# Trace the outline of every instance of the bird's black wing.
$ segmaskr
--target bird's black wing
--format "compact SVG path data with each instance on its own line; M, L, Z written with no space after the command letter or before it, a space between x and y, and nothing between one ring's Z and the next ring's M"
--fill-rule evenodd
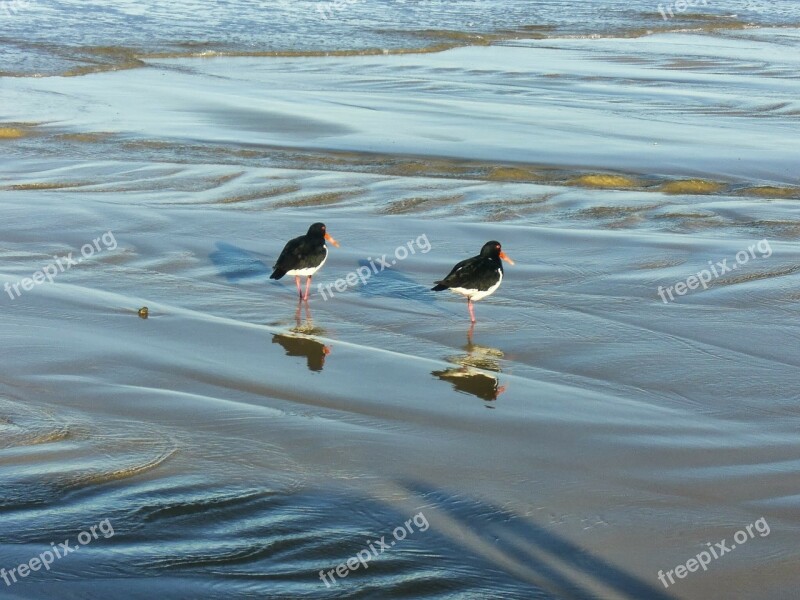
M304 267L309 253L308 244L305 236L301 236L288 241L273 267L274 271L270 277L272 279L280 279L290 270Z
M480 256L476 256L462 261L456 264L448 275L440 281L433 282L437 284L433 291L438 291L452 287L461 287L464 283L474 279L477 271L482 262Z
M305 236L301 236L288 241L278 258L273 268L277 270L287 271L298 267L304 258L305 253L304 248Z

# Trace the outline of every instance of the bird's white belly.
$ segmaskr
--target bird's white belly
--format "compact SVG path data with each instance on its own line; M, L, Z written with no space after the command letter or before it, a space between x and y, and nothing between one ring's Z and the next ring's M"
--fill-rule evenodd
M322 261L319 265L315 267L311 267L296 269L288 270L286 273L291 276L311 277L324 265L327 259L327 248L326 253Z
M474 302L476 302L494 293L500 286L504 274L500 272L498 282L485 291L481 291L474 289L455 287L449 288L451 291L465 296Z

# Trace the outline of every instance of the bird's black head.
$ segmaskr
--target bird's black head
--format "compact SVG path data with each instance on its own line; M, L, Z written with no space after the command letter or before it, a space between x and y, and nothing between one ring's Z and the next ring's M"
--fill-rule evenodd
M307 235L311 237L315 237L324 238L326 231L326 225L320 222L318 222L311 225L308 230Z
M500 243L496 241L490 241L483 245L480 254L482 257L489 258L499 259L500 252L502 251L502 247Z
M307 237L317 240L326 240L332 243L335 247L339 247L339 243L331 236L327 232L325 224L318 222L311 225L307 233Z
M490 241L483 245L480 255L485 258L493 259L499 262L500 259L504 260L513 265L514 263L502 250L501 244L497 241Z

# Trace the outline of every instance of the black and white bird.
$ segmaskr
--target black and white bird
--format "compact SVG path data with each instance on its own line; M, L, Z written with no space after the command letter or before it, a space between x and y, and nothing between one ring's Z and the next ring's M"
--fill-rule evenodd
M328 251L325 241L331 242L334 246L339 247L339 243L326 232L326 226L319 222L311 225L305 235L292 239L286 244L274 266L270 278L278 280L287 274L295 277L298 293L301 300L308 300L311 281L312 276L323 266L327 258ZM300 277L307 277L305 295L301 290Z
M449 274L437 283L431 290L440 291L447 289L467 297L470 316L472 323L476 321L472 304L494 293L499 287L503 278L503 268L501 259L513 265L514 263L502 250L501 244L496 241L490 241L483 245L479 255L462 261L455 265Z

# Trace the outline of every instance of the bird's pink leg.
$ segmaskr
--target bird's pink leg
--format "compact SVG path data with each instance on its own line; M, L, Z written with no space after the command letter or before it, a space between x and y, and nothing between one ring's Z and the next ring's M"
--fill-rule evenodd
M473 305L472 301L468 297L468 307L471 319L471 322L475 324L476 320L473 309Z
M295 280L299 296L302 300L303 296L303 295L300 282L300 278L299 276L295 276Z
M307 279L305 293L303 300L307 301L309 297L309 290L312 278L310 275Z

